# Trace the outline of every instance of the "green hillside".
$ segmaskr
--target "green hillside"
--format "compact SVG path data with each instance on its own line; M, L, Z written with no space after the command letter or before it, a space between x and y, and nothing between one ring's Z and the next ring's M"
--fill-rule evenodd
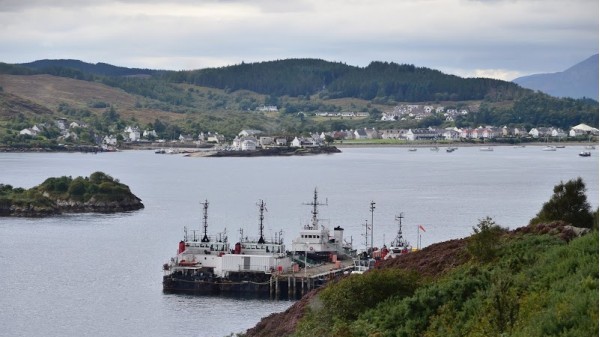
M75 60L44 60L23 64L0 63L0 139L2 144L28 143L15 133L38 122L50 125L59 117L84 122L91 129L77 139L81 142L92 142L96 136L122 129L126 125L136 125L142 129L155 129L159 138L170 139L181 134L198 134L202 132L217 132L231 139L242 129L259 129L268 134L287 135L368 127L380 129L432 127L475 127L483 125L526 127L558 127L566 130L581 122L598 128L598 102L590 99L560 99L522 88L511 82L481 78L462 78L431 69L387 62L373 62L364 68L316 59L289 59L266 62L246 63L224 67L185 71L168 71L118 67L102 63L91 64ZM382 114L402 104L417 104L469 110L467 115L462 115L449 123L441 112L422 119L381 121ZM315 117L316 112L364 112L369 117L351 118ZM263 106L276 106L278 111L260 111ZM56 134L57 130L46 130L47 137ZM43 139L37 139L39 144L46 144Z
M592 213L585 197L585 185L578 179L556 186L552 198L545 204L530 225L510 231L499 226L490 217L480 220L470 237L435 244L418 251L384 261L378 268L361 275L350 275L302 299L285 312L272 315L245 333L246 337L292 336L296 337L323 336L379 336L383 337L438 336L520 336L527 337L568 336L597 336L599 326L598 267L598 210Z

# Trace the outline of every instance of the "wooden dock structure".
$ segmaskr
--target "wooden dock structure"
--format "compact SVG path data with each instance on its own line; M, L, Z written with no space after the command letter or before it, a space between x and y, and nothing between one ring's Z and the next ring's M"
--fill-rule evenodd
M269 281L270 297L273 299L300 299L306 292L319 287L330 281L350 272L355 268L352 260L339 260L335 263L330 262L306 268L299 268L290 272L273 273Z

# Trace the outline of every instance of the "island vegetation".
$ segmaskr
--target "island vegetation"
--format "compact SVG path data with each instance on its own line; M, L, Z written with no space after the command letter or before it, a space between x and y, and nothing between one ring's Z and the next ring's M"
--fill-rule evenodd
M566 336L583 337L597 335L599 306L598 293L598 210L592 213L585 197L585 186L580 178L556 186L553 195L529 225L511 231L501 227L488 217L480 220L470 237L435 244L416 252L385 261L377 268L361 275L351 275L308 294L284 313L273 314L242 335L247 337L294 336L407 336L520 336L527 337Z
M68 213L97 212L110 213L137 210L144 207L140 199L131 192L128 186L102 172L94 172L88 177L78 177L74 178L67 176L49 178L39 185L28 189L18 188L5 184L0 184L0 216L18 216L35 217Z

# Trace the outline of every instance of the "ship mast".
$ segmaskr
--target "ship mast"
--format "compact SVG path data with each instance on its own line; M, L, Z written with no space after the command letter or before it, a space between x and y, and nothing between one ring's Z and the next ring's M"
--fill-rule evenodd
M321 203L318 202L318 197L317 188L315 188L314 193L313 201L309 203L304 203L304 205L306 205L313 206L311 222L307 229L318 229L318 206L323 205L327 205L327 201L325 204Z
M263 237L264 226L263 222L264 218L264 211L266 211L266 206L263 200L260 200L258 204L259 208L259 227L260 237L258 241L259 245L265 243L264 236Z
M403 214L402 212L394 218L398 221L398 230L397 235L395 239L392 243L392 246L400 246L404 241L402 233L402 224Z
M204 235L201 241L202 242L208 242L210 241L207 234L207 226L208 228L207 220L208 216L207 214L208 206L208 202L205 198L205 202L201 203L203 206L203 221Z

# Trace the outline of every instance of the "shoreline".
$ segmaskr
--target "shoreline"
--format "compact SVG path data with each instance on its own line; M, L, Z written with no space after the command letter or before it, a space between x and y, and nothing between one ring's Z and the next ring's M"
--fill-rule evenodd
M365 141L367 142L335 142L328 146L336 148L367 148L388 147L411 148L430 148L436 146L440 148L447 147L501 147L530 146L579 146L584 147L592 145L596 147L600 147L600 142L567 141L555 142L545 142L541 141L516 143L497 142L481 143L459 142L437 143L433 142L397 143L382 143ZM106 150L96 146L89 145L55 148L46 148L34 147L30 148L22 147L17 148L0 146L0 153L93 153L91 154L118 152L133 150L154 150L164 149L164 145L134 144L127 144L126 146L112 150ZM172 147L177 150L172 154L181 154L193 157L209 157L215 154L225 152L222 150L215 150L214 147L202 147L186 144L177 145ZM239 155L231 154L222 157L247 156L253 156L241 154ZM264 155L267 156L277 156L275 155ZM330 152L323 151L325 154ZM289 156L293 154L285 154Z

